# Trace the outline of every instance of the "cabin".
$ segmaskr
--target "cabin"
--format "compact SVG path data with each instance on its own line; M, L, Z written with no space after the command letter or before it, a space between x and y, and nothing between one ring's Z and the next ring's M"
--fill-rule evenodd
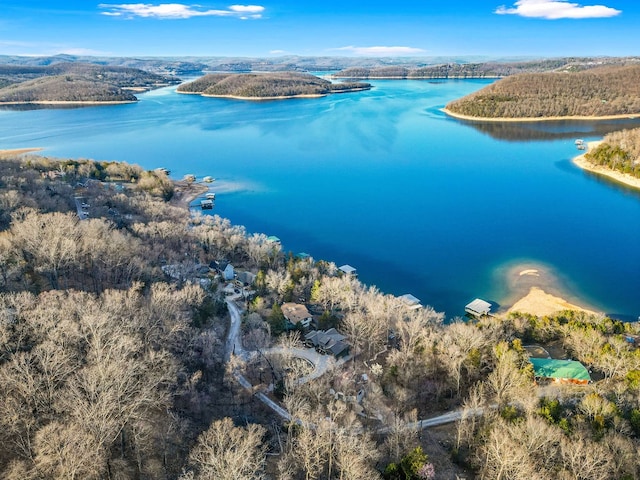
M584 365L578 361L554 359L531 358L528 360L532 363L534 370L534 374L536 378L546 379L550 379L557 383L584 385L588 384L591 380L590 374Z
M465 306L465 311L466 313L475 317L480 317L485 316L490 314L491 304L481 299L477 298Z
M401 301L403 303L411 310L416 310L422 308L421 301L417 298L411 294L407 293L398 297Z
M308 328L313 320L312 316L304 305L289 302L282 305L281 308L287 324L287 329L292 329L300 325L305 328Z
M346 337L337 332L335 328L332 328L326 331L312 331L305 335L305 345L315 348L318 352L325 354L330 354L337 358L342 358L349 355L349 345L344 341Z
M201 200L200 205L202 210L208 209L212 209L214 205L214 203L212 199L203 199L205 200Z
M347 264L346 264L339 267L339 271L346 275L355 276L353 277L357 276L357 269Z

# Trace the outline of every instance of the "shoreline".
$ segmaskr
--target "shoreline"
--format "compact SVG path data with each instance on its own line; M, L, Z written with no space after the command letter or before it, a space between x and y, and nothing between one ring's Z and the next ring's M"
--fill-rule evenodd
M216 95L193 92L186 92L176 91L180 94L193 95L198 95L202 97L213 98L222 98L238 100L257 101L264 101L281 100L303 98L322 98L333 94L352 93L370 90L370 88L359 88L355 89L343 89L321 94L303 94L283 96L263 97L249 97L233 95Z
M572 288L570 279L564 279L560 273L554 271L553 267L535 262L524 261L511 264L497 270L497 280L504 283L504 293L501 306L495 315L499 317L506 317L509 313L518 312L543 317L567 310L583 312L589 314L598 314L599 309L570 293Z
M483 122L508 122L510 123L525 122L529 123L534 122L548 122L569 120L588 121L612 120L621 119L633 119L640 118L640 113L600 116L562 116L540 117L524 117L520 118L510 117L476 117L457 113L443 107L439 110L451 117L463 120Z
M44 149L41 147L34 147L32 148L28 148L6 149L0 149L0 158L5 158L13 156L16 156L24 154L38 151L42 151Z
M610 169L606 167L594 164L588 161L585 156L586 153L595 148L603 142L602 140L596 141L587 142L587 149L584 153L573 158L573 163L583 170L603 176L629 187L640 190L640 179L627 174Z
M0 106L7 105L74 105L109 105L130 104L137 103L139 100L113 101L54 101L40 100L38 101L32 101L10 102L0 102Z

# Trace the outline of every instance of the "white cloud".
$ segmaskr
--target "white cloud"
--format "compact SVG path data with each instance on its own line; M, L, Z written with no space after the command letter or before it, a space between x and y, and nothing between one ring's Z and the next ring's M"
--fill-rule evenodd
M373 56L399 56L420 54L425 52L423 49L404 46L374 46L368 47L346 46L343 47L332 49L338 51L346 51L356 55Z
M265 8L257 5L232 5L225 9L203 9L196 5L189 5L173 3L161 4L146 4L139 3L135 4L100 4L99 8L104 9L103 15L130 18L137 17L167 19L184 19L193 17L212 16L217 16L236 17L242 19L256 19L261 18Z
M530 18L559 19L570 19L601 18L612 17L621 13L621 11L613 8L601 5L584 6L577 3L570 3L565 0L520 0L515 2L514 8L508 8L505 6L499 6L494 13L503 15L512 14Z
M269 54L276 55L280 55L286 54L290 53L284 50L280 50L276 49L277 50L273 50L269 51Z

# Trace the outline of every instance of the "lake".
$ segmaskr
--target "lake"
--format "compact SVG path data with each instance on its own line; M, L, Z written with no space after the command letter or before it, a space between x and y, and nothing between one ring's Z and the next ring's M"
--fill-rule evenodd
M216 207L213 212L246 226L247 231L279 236L286 251L311 253L315 258L356 266L361 280L391 294L410 293L450 317L464 313L464 305L477 296L501 305L511 300L507 272L514 268L537 266L550 273L549 291L621 318L637 318L640 312L640 193L575 168L575 138L598 139L609 130L640 126L640 121L574 122L499 124L465 122L447 117L440 110L446 103L491 83L483 80L403 81L373 81L373 90L321 98L263 102L251 102L175 94L175 86L143 94L137 104L52 110L0 111L0 148L44 147L43 155L127 161L148 168L167 167L177 179L188 173L215 176Z

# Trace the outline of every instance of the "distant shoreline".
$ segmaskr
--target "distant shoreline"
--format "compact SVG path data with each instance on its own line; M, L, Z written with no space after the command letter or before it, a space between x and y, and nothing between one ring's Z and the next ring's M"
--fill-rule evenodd
M603 142L601 141L593 141L591 142L587 142L587 149L585 153L574 158L573 163L581 169L604 176L618 182L635 189L640 189L640 179L624 173L616 171L606 167L594 164L588 161L585 156L586 152L587 152L595 148Z
M0 106L5 105L109 105L128 104L137 103L139 100L115 101L50 101L43 100L39 101L33 101L11 102L0 102Z
M456 113L446 108L442 108L441 111L450 116L458 119L474 121L491 122L543 122L552 121L575 120L594 121L605 120L628 119L640 118L640 113L602 116L562 116L540 117L524 117L520 118L510 117L477 117Z
M439 80L462 80L467 79L471 80L484 79L499 79L505 77L499 76L455 76L453 75L445 77L418 77L396 76L362 76L354 75L356 76L344 75L331 75L331 78L338 79L368 80L424 80L428 81Z
M221 95L203 94L199 94L204 97L217 98L224 98L240 100L264 101L277 100L281 100L299 98L319 98L327 96L329 94L303 94L284 96L262 97L252 97L229 95Z

